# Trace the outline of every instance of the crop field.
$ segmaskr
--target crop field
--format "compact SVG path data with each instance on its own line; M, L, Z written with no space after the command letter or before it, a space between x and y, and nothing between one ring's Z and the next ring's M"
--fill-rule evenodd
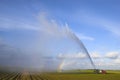
M59 73L57 72L53 72L49 73L51 72L47 73L36 73L24 71L20 73L12 72L0 72L0 80L120 80L120 72L118 71L106 71L109 73L105 74L96 74L88 72L88 73L70 72L72 73L68 72L63 72Z

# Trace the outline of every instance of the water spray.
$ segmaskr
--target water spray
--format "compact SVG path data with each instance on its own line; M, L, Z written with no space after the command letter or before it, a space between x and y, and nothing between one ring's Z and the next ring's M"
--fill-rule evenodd
M71 39L76 40L74 41L78 43L80 48L83 48L82 50L86 53L89 58L92 65L95 71L96 69L96 67L93 61L86 48L82 42L73 32L68 29L70 28L67 28L67 30L69 33L68 34ZM81 47L81 46L82 46L83 47Z

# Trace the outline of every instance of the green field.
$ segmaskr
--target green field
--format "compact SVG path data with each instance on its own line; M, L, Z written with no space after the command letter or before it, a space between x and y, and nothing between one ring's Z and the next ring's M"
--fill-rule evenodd
M107 74L95 74L91 71L89 70L85 71L81 71L69 72L60 72L62 73L55 72L43 73L39 73L24 71L19 73L17 72L18 73L14 72L5 72L1 71L0 74L0 80L120 80L120 71L107 71Z

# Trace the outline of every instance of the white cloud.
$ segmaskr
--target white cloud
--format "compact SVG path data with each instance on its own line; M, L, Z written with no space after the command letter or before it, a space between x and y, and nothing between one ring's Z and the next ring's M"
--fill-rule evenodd
M93 54L92 52L90 56L93 58L97 59L102 57L99 53L95 52L93 52Z
M82 59L87 57L88 56L84 53L82 53L78 52L80 53L76 53L70 54L72 53L68 54L69 53L65 54L60 54L62 53L58 54L58 58L65 59Z
M93 37L87 36L80 33L76 33L77 37L80 39L93 41L95 39Z
M58 69L64 69L62 70L66 69L65 70L78 69L92 69L93 67L89 59L64 59L62 63L60 64L60 68Z
M119 52L115 51L117 52L114 51L113 52L109 52L105 55L100 55L100 53L96 52L91 53L91 57L93 58L93 61L96 67L96 68L101 69L119 69L120 65L120 59ZM90 66L92 64L88 61L90 60L85 58L86 57L83 53L83 55L80 53L77 54L59 54L58 57L63 59L64 61L64 65L61 67L64 69L81 69L88 68L92 68L92 66L90 67L82 67L84 66L88 66L86 65ZM75 66L72 66L73 65Z
M120 58L118 58L113 61L115 62L113 63L120 64Z
M115 59L119 57L119 52L115 52L117 51L113 52L109 52L104 56L111 59Z
M100 53L96 52L91 53L91 57L93 58L93 61L96 66L96 68L101 69L119 69L120 65L120 56L118 51L113 51L111 52L107 52L106 55L98 54Z

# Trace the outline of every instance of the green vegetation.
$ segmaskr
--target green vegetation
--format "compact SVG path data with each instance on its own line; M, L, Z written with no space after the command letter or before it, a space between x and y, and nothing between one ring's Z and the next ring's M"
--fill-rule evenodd
M0 80L120 80L120 71L114 70L115 71L109 70L108 69L107 74L94 74L92 70L84 70L86 71L80 70L75 70L77 71L62 72L61 73L55 72L49 73L51 72L47 73L36 73L24 71L20 73L12 72L5 72L1 71L0 74Z

